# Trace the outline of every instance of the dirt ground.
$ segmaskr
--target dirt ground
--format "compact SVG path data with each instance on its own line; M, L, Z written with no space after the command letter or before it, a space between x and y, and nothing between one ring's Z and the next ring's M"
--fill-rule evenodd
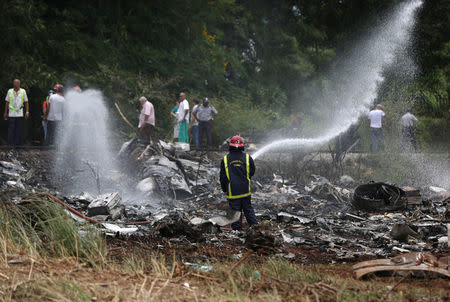
M109 258L100 267L91 267L69 258L63 259L35 259L25 256L11 256L9 261L2 261L0 267L0 287L1 301L449 301L450 281L440 278L433 279L427 278L392 276L374 276L362 281L354 279L350 264L322 265L303 265L292 262L279 262L270 256L254 254L232 271L232 265L238 261L230 258L230 251L202 249L191 255L186 250L183 256L177 253L181 251L174 246L171 255L164 256L170 251L159 252L152 250L141 244L109 242ZM199 271L182 264L178 261L170 262L170 258L187 257L196 258L196 253L207 254L214 263L210 262L213 271L207 272ZM305 258L313 255L315 251L304 251ZM255 278L256 272L263 276Z

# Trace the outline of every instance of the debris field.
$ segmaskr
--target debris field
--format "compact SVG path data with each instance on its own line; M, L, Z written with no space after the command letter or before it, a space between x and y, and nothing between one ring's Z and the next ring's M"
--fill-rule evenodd
M435 187L415 188L382 183L372 183L360 184L349 176L344 176L334 183L318 175L312 175L309 183L299 184L275 174L270 178L256 174L252 184L252 202L260 225L249 228L244 227L243 232L231 230L229 224L241 218L239 212L230 211L225 197L220 188L218 180L220 160L224 153L217 152L179 151L176 145L161 141L153 146L145 146L137 140L131 140L123 145L115 160L121 163L120 181L109 187L105 185L100 195L90 192L63 192L58 190L61 179L53 175L49 161L53 150L11 150L3 153L0 159L0 177L3 194L12 202L19 203L25 196L45 192L67 206L67 212L80 223L95 223L113 244L136 242L144 244L149 248L169 253L173 249L177 250L185 263L209 270L207 255L202 255L200 251L208 250L210 254L240 259L250 250L264 254L275 255L300 263L353 263L372 259L389 258L406 253L421 258L439 257L449 253L448 235L450 212L450 194L446 189ZM441 267L448 274L448 258ZM427 262L423 260L414 264L419 266ZM370 267L371 263L354 268ZM261 161L256 161L256 166L265 164Z

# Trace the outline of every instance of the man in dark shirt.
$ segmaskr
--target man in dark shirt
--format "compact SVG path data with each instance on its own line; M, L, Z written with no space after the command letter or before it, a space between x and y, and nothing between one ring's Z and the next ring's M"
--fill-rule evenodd
M233 136L229 146L230 153L224 157L221 162L220 179L221 187L224 193L226 193L230 208L236 211L243 211L247 221L250 226L258 223L257 222L254 210L251 204L251 178L255 172L255 165L253 160L249 154L243 152L244 150L244 146L243 139L239 136ZM241 223L240 220L231 225L234 230L241 230Z

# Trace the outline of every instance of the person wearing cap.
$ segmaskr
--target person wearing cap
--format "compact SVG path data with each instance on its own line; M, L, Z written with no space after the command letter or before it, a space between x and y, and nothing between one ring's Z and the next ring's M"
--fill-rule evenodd
M192 114L190 123L189 128L191 131L192 139L196 149L200 148L199 147L199 123L197 119L195 114ZM194 105L193 108L193 112L197 110L196 109L199 105L199 100L196 98L194 98L193 101Z
M24 114L23 109L25 106L25 119L29 119L29 105L26 90L20 87L20 80L16 79L13 82L13 88L9 89L7 93L5 98L5 102L4 119L8 121L8 137L7 141L9 146L19 145L21 141L21 137L23 120Z
M240 212L242 211L247 221L250 226L257 224L255 213L251 203L251 179L255 172L255 165L253 159L249 154L244 152L244 144L243 139L239 136L232 136L229 146L229 153L222 159L220 167L220 182L222 191L225 193L231 210ZM240 219L231 225L233 230L241 230L242 227Z
M217 115L218 111L210 104L209 99L205 97L202 105L197 107L193 112L199 122L199 145L203 145L203 137L206 133L207 141L207 146L211 148L211 123L213 119L213 115Z
M48 95L44 101L42 105L42 110L43 114L42 119L42 123L44 134L44 143L47 139L47 123L49 123L45 120L45 116L47 111L47 105L49 104L49 100L50 96L55 92L51 89L50 88Z
M53 87L54 93L49 97L48 104L46 104L46 111L44 115L44 121L47 122L47 144L51 145L54 144L56 136L59 132L63 118L63 108L65 101L63 94L62 96L63 90L63 85L57 84Z
M378 149L384 151L385 149L384 141L384 137L382 129L382 120L385 116L384 107L379 103L375 108L369 112L368 116L370 131L370 138L371 142L370 146L371 152L375 152L377 148L376 149L378 141Z
M417 144L415 136L415 125L418 121L418 120L412 113L412 108L408 108L407 113L403 115L401 119L402 135L402 139L401 150L405 152L407 141L409 140L415 151L417 151Z
M139 100L142 106L142 109L140 114L138 127L139 131L140 138L149 143L152 144L151 137L151 132L155 125L155 116L153 104L148 101L146 97L142 96Z

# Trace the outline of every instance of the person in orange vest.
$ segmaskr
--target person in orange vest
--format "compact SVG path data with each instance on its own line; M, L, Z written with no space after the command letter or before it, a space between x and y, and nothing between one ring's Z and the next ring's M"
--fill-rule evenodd
M53 90L49 90L49 94L48 95L44 101L42 107L43 116L42 117L42 123L44 134L44 143L47 139L47 122L44 118L47 112L47 108L49 103L49 99L50 97L54 92Z
M23 109L25 106L25 119L29 119L29 105L27 95L25 89L20 88L20 80L16 79L13 82L13 88L9 89L6 96L5 101L4 119L8 121L8 145L12 146L20 144L21 140L21 136L23 119L24 115Z

